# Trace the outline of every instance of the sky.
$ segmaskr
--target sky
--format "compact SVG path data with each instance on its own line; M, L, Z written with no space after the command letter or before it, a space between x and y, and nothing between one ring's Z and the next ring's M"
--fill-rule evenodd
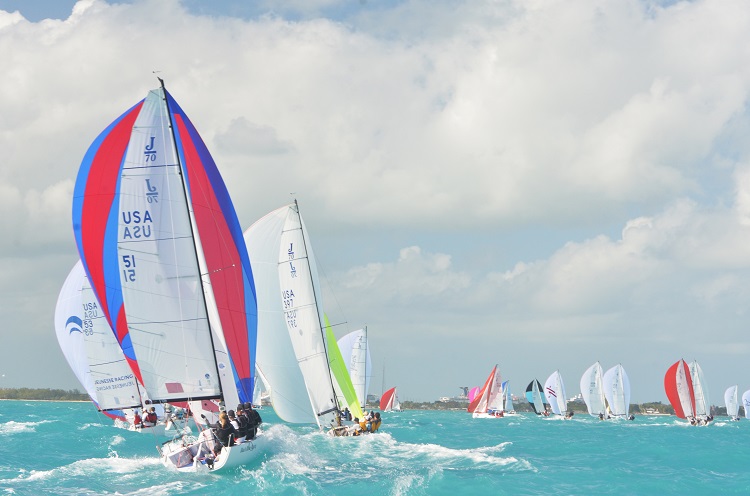
M597 360L606 369L621 362L630 376L633 402L665 401L664 371L681 357L702 364L713 404L720 404L727 386L750 389L750 376L743 365L750 351L750 13L744 1L562 0L357 0L218 1L134 0L119 3L101 0L0 1L0 271L0 387L80 388L57 345L52 324L59 289L78 257L71 224L72 189L83 154L101 130L158 84L157 74L200 131L222 173L244 228L296 197L306 222L324 281L324 303L338 335L367 325L374 365L371 394L396 385L401 400L429 401L458 394L460 386L482 385L495 363L516 394L560 369L570 397L578 393L581 374Z

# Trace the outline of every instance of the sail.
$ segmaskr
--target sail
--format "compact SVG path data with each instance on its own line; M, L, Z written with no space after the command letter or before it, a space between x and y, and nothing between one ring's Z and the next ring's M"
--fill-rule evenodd
M497 382L496 378L497 374L497 365L495 365L489 375L484 385L473 401L470 402L467 410L471 413L486 413L494 398L493 391Z
M537 415L541 414L545 411L544 402L542 395L543 388L541 384L538 380L534 379L529 384L526 389L526 397L532 408Z
M256 284L258 311L257 366L270 394L270 400L277 415L286 422L295 423L315 423L316 419L308 395L303 376L296 357L285 319L282 303L278 264L281 241L281 237L291 206L287 205L269 213L251 225L245 232L245 239Z
M606 413L606 408L603 381L603 375L602 368L599 362L596 362L585 371L580 380L580 388L583 400L587 407L588 413L593 416L598 416Z
M744 408L745 416L746 419L750 419L750 390L748 390L743 393L742 398L742 404Z
M703 376L702 369L696 361L693 361L689 366L693 387L695 402L695 416L700 417L704 417L710 415L710 405L707 386Z
M135 377L101 311L99 305L92 292L80 260L70 272L61 290L55 312L55 324L58 340L68 363L79 381L100 411L110 411L115 418L125 418L120 409L141 407L141 400Z
M504 399L503 401L504 403L503 409L507 412L514 411L514 407L510 390L509 380L505 380L502 385L502 395Z
M552 412L558 415L564 415L567 411L567 402L565 389L563 381L559 371L555 371L550 375L545 383L544 391Z
M738 415L739 410L738 395L738 386L734 385L726 389L724 395L725 405L727 410L727 414L729 417L736 418Z
M357 396L359 398L361 407L365 408L371 375L372 363L370 353L369 344L367 338L366 329L360 329L347 334L338 340L338 346L343 356Z
M630 384L629 379L623 367L620 364L607 370L603 377L604 391L612 415L617 416L628 416L629 412L630 398Z
M309 238L296 203L287 208L287 216L278 254L278 270L286 324L316 418L319 427L327 427L333 424L338 406L329 367L321 320L322 309L316 264L309 242Z
M329 365L331 371L342 392L345 403L354 418L364 419L364 415L358 398L353 385L343 357L338 347L335 336L326 315L324 315L326 330L326 339L328 347Z
M476 398L479 393L479 386L474 386L474 387L470 389L468 394L465 396L469 399L469 403L471 403Z
M380 410L384 412L392 410L394 405L394 401L396 394L396 386L386 391L381 397L379 406Z
M226 188L205 146L188 118L162 85L108 127L91 146L79 170L74 196L73 223L80 255L95 292L125 354L154 402L220 397L222 391L227 401L252 398L256 320L255 297L252 275L239 224Z
M695 400L691 375L687 364L681 359L670 366L666 373L664 381L665 389L668 398L675 411L675 415L680 418L695 417Z

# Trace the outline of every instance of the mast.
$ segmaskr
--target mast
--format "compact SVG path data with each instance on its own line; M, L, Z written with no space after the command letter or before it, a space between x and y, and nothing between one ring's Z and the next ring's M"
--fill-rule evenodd
M369 343L367 335L367 325L364 326L365 342L364 365L364 397L361 401L361 405L363 409L366 408L367 402L367 386L368 382L367 369L367 357L369 349Z
M216 348L213 336L214 331L206 299L207 291L203 277L207 272L205 268L205 263L198 251L198 246L199 238L195 224L195 217L190 204L190 197L185 178L185 173L184 166L181 160L176 138L164 80L157 76L163 92L163 100L167 115L172 142L174 148L185 201L185 205L190 221L190 229L193 240L194 253L197 266L199 270L199 280L203 295L202 301L209 329L209 337L214 354L213 352L214 363L219 376L217 377L220 397L220 410L223 410L224 393L221 379L221 375L215 353Z
M311 278L312 293L315 305L315 309L319 325L321 335L321 339L324 344L323 349L327 364L330 363L329 359L327 346L325 346L326 341L324 333L324 326L320 314L318 304L318 295L316 294L315 285ZM295 198L294 203L300 226L300 233L307 258L308 271L310 269L310 254L308 250L301 217L297 200ZM328 366L328 375L333 399L334 407L322 412L316 412L317 416L321 416L335 410L338 410L338 400L330 368Z

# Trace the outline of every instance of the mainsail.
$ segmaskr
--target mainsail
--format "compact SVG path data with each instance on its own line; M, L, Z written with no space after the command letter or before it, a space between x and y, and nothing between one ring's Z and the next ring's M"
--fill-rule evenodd
M702 418L710 415L710 405L707 386L703 376L702 370L697 361L693 361L689 366L693 387L695 402L695 416Z
M742 398L742 403L744 408L745 416L746 419L750 419L750 390L748 390L743 393Z
M318 425L322 428L333 426L338 407L325 344L322 318L323 308L318 280L317 268L307 232L296 201L287 208L287 217L281 236L280 249L278 255L278 270L285 320L295 353Z

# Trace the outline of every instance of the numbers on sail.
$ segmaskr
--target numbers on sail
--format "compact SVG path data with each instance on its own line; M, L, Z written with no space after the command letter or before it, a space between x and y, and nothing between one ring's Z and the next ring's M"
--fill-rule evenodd
M295 309L296 310L292 310L285 312L286 317L288 326L292 328L296 328L297 326L297 319L296 321L297 314L297 310Z
M123 277L123 282L136 282L136 260L134 255L122 255Z
M150 178L145 178L147 191L146 195L147 201L149 203L158 203L158 199L159 193L156 187L150 184Z

